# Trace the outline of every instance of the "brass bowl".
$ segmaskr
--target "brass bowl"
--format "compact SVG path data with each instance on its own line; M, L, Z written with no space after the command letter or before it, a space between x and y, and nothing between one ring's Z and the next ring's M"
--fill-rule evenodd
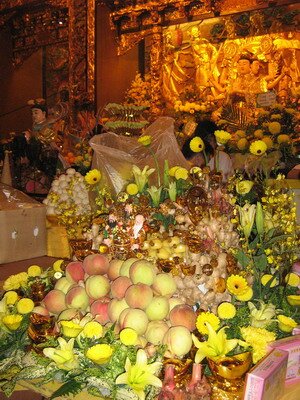
M252 364L252 352L245 352L240 354L229 357L223 357L218 360L207 359L209 367L212 373L216 377L220 377L231 380L237 379L243 377L250 368Z

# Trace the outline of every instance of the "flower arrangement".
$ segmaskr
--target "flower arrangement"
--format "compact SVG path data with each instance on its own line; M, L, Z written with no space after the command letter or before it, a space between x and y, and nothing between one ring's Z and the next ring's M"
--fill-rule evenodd
M127 90L126 95L126 104L129 105L148 107L150 107L150 106L151 96L150 98L151 88L150 79L149 75L145 75L145 78L143 79L140 73L137 73L132 83L131 82L131 87Z
M68 151L64 156L64 157L69 164L74 167L74 169L83 175L87 173L90 169L92 160L92 150L91 148L85 140L84 140L79 143L77 143L74 147L75 151Z
M297 127L298 119L297 110L276 104L266 109L258 109L256 118L240 129L234 131L232 126L229 126L225 119L218 122L232 130L232 137L228 142L226 146L227 151L232 153L236 169L242 170L245 166L246 171L250 174L254 174L257 172L262 172L268 177L273 169L288 168L294 156L294 144L296 143L298 135Z
M83 176L73 168L69 168L64 175L62 174L52 182L51 188L44 203L47 207L47 212L48 216L55 216L60 224L66 228L69 237L77 237L82 235L82 228L89 226L91 219L91 208L89 198L89 190Z

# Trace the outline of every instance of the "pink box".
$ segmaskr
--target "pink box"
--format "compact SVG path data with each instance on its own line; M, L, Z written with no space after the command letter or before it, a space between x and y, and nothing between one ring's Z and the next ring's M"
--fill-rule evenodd
M286 384L295 383L300 381L300 334L298 335L294 335L286 338L280 339L276 341L269 344L267 348L271 350L274 349L278 349L283 350L288 352L288 362L286 378Z
M300 325L299 325L295 327L292 332L293 335L299 335L300 333Z
M283 395L285 386L285 380L288 358L288 354L285 350L275 349L261 360L246 376L246 381L243 400L278 400Z

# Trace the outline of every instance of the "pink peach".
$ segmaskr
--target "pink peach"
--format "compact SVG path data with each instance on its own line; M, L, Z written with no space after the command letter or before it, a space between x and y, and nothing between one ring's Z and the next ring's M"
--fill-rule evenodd
M121 276L117 278L111 283L111 297L114 298L122 299L124 296L126 291L132 284L131 280L127 277L125 276Z
M109 266L107 273L108 278L113 281L114 280L120 276L119 271L120 273L120 269L124 261L125 260L116 259L114 259L110 261Z
M119 317L119 325L121 330L125 328L130 328L134 329L137 333L139 335L143 335L146 331L148 324L148 318L146 314L143 310L130 308L128 309L123 310Z
M153 296L153 292L151 288L147 285L142 283L139 283L135 285L131 285L126 291L125 295L125 299L129 306L132 308L146 309L152 300Z
M123 261L123 262L120 268L119 272L120 276L125 276L129 277L129 270L132 264L136 261L138 261L138 259L133 257Z
M59 314L58 319L58 321L63 320L71 320L75 318L81 319L82 315L82 313L77 309L73 308L69 308L64 310Z
M108 307L109 303L108 302L104 302L101 300L97 300L91 305L90 310L91 314L98 319L96 320L103 325L105 325L110 320L108 314Z
M155 266L151 262L144 259L142 259L133 263L130 267L129 272L129 276L133 283L136 284L138 283L142 283L146 284L150 286L153 284L156 274Z
M68 308L74 308L79 310L86 311L86 310L89 305L89 298L84 287L80 286L76 286L72 288L71 288L66 295L66 304Z
M196 314L191 306L184 304L182 305L178 305L173 308L170 312L169 315L169 319L171 323L172 326L183 326L187 328L191 333L196 327Z
M114 323L118 321L119 316L124 309L128 308L128 305L125 299L120 300L116 299L112 299L109 304L108 307L108 315L111 322Z
M89 297L90 297L94 299L100 299L100 298L105 296L109 293L110 289L110 283L107 277L102 275L92 275L86 280L85 285L86 291Z
M57 289L53 289L46 295L42 303L46 306L45 307L49 312L54 314L58 314L66 308L66 297L64 293L60 290Z
M76 283L80 281L80 280L84 280L84 274L83 263L78 261L73 261L75 262L70 262L66 267L65 271L67 280L71 283Z
M101 254L91 254L86 257L83 261L83 267L85 271L88 275L103 275L107 273L109 266L109 261L107 257Z
M70 277L69 279L66 277L62 277L55 283L55 287L54 288L62 291L66 294L71 287L74 283L70 281Z
M32 313L38 314L44 316L48 316L50 315L48 310L44 307L40 306L35 306L32 311Z

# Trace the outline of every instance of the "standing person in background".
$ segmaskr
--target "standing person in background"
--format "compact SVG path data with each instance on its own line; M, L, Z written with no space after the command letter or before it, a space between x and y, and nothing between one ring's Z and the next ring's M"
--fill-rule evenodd
M182 148L182 152L185 157L191 164L191 165L203 167L206 165L210 167L211 171L221 172L223 177L223 182L227 181L229 176L233 174L233 164L231 159L229 155L222 150L218 150L218 146L216 138L214 134L215 131L219 130L218 126L213 122L209 120L203 120L197 125L193 135L188 139L187 139ZM200 137L204 144L205 158L203 152L195 153L191 150L190 146L191 140L195 137Z

